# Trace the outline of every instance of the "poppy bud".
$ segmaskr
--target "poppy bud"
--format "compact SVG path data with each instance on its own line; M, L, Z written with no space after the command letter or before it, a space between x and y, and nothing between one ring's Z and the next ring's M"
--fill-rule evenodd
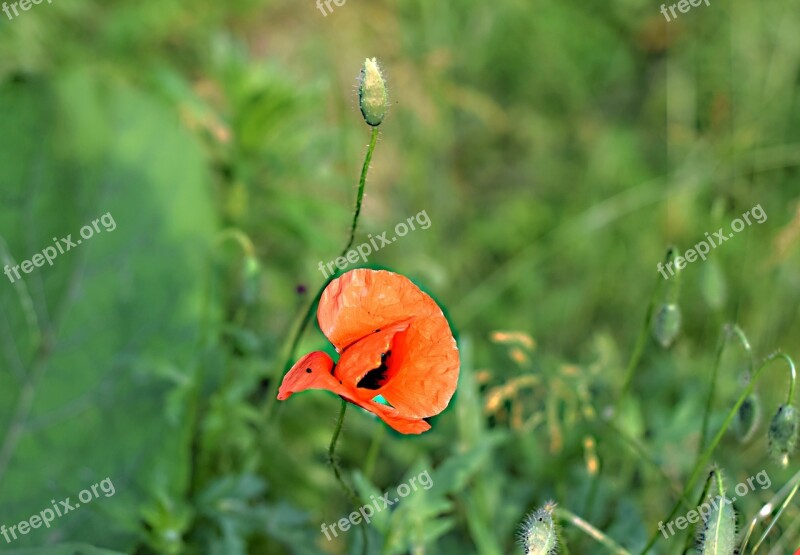
M360 109L365 120L370 126L376 127L381 124L386 113L388 100L385 82L377 63L376 58L365 60L364 65L361 71L359 90L359 101Z
M703 525L700 532L699 538L700 554L705 555L733 555L735 551L736 531L735 512L730 502L722 495L701 506L711 509L707 511L701 511L704 515Z
M552 515L555 508L555 503L551 501L546 503L543 507L528 515L523 523L519 534L520 542L524 550L525 555L551 555L556 553L557 547L557 536L556 527Z
M735 417L732 427L738 440L743 443L748 441L760 423L761 409L759 398L754 392L748 395L740 406Z
M778 462L784 467L788 466L789 457L796 448L798 440L798 434L800 431L800 412L794 407L788 404L780 406L777 412L771 421L768 433L769 445L769 452L772 458Z
M664 303L659 309L654 317L653 324L653 334L655 338L663 348L668 348L672 345L681 329L681 313L677 304L671 303Z

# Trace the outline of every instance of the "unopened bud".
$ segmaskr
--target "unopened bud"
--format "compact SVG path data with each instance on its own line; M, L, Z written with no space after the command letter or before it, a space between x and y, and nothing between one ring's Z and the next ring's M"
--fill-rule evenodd
M700 554L705 555L735 555L736 530L735 513L732 505L725 499L724 495L706 502L706 508L710 505L710 509L706 514L699 536Z
M548 555L555 554L558 546L557 538L556 525L553 519L553 512L556 504L550 501L541 508L530 514L526 518L519 533L520 542L524 550L525 555Z
M365 60L361 73L359 91L359 103L362 114L366 122L371 126L376 127L380 125L384 118L387 108L388 99L385 82L377 63L376 58Z
M794 407L788 404L780 406L777 412L771 421L768 433L769 452L772 458L784 467L788 466L789 457L794 451L798 442L798 435L800 432L800 412Z
M653 322L653 335L662 347L669 348L674 342L680 331L682 318L678 305L671 303L666 303L661 306L655 315Z

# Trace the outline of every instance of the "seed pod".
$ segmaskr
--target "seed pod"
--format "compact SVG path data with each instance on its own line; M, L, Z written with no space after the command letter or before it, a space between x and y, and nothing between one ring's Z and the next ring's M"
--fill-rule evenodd
M359 101L360 109L365 120L370 126L376 127L381 124L387 110L388 98L384 79L378 66L375 57L371 59L366 59L363 67L361 71L359 90Z
M710 510L704 517L703 523L698 540L700 555L731 555L735 554L736 532L735 512L731 504L726 501L723 494L706 503L710 506Z
M769 453L772 458L784 467L788 466L789 457L794 451L798 442L798 435L800 432L800 413L796 408L791 405L781 405L771 422L768 433Z
M738 440L743 443L748 442L760 424L761 412L761 407L759 397L754 393L750 393L745 399L739 408L735 417L732 427Z
M556 525L553 519L553 512L556 506L554 502L549 501L542 507L527 516L521 527L519 534L520 543L524 550L525 555L552 555L556 553L558 545Z
M678 305L671 303L664 303L659 309L655 315L653 321L653 334L655 338L663 348L669 348L674 342L681 328L681 313Z

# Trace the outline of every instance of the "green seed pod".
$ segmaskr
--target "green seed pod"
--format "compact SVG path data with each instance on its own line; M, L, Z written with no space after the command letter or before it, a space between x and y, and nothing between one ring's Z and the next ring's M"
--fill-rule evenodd
M735 512L732 506L724 498L719 496L709 501L704 505L710 508L704 519L698 540L700 555L731 555L735 554L736 534ZM701 508L702 513L706 514Z
M781 405L771 422L768 433L769 453L772 458L784 467L788 466L789 457L794 451L797 446L800 429L800 413L796 408L791 405Z
M388 98L384 79L378 66L376 58L366 59L361 74L359 88L359 101L360 109L365 120L370 126L377 127L382 123L387 110Z
M745 398L736 415L732 427L735 434L738 440L743 443L748 441L759 426L761 417L761 407L759 398L756 393L752 393Z
M669 348L674 342L680 332L682 319L679 307L673 303L664 303L659 309L655 315L653 321L653 334L655 338L663 348Z
M528 515L522 525L519 534L520 543L524 550L525 555L552 555L556 553L558 545L556 524L553 519L553 514L556 504L551 501L546 503L543 507Z

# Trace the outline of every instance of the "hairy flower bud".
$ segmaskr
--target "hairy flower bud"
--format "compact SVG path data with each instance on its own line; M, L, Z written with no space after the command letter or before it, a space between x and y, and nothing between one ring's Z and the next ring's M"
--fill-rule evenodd
M704 519L699 538L700 554L705 555L735 555L736 530L735 513L732 505L722 497L716 497L713 502L709 502L705 505L710 506L710 510Z
M377 127L382 123L387 109L388 99L385 82L377 63L376 58L365 60L361 73L359 89L359 101L360 109L365 120L370 126Z
M793 405L781 405L771 422L768 433L769 452L772 458L785 467L788 466L789 458L797 446L800 429L800 413Z
M558 545L557 538L556 525L553 519L553 512L555 509L555 503L550 501L542 507L534 512L528 515L523 523L519 533L520 542L524 550L525 555L550 555L555 554Z

